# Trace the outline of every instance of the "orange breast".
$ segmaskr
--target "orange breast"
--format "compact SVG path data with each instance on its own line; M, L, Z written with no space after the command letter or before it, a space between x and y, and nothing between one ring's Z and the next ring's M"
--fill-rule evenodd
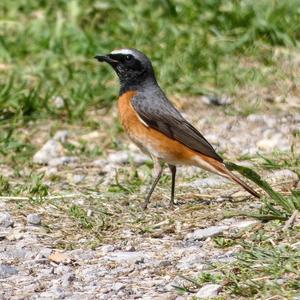
M140 118L134 109L131 103L131 99L136 93L130 90L119 97L118 105L121 122L130 139L140 147L143 151L164 161L171 164L178 164L195 165L198 156L199 159L199 153L192 150L181 143L168 137L160 132L147 126Z

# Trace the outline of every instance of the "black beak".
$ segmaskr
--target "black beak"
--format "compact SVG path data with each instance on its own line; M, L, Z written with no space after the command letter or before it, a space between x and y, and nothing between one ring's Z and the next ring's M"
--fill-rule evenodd
M113 59L111 55L96 55L94 58L98 60L100 62L106 62L110 64L118 63L118 61L114 59Z

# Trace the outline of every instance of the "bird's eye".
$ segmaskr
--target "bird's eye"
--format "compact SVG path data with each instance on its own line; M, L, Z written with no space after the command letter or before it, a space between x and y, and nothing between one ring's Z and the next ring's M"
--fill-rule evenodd
M132 58L132 56L130 55L126 55L125 57L126 61L130 61Z

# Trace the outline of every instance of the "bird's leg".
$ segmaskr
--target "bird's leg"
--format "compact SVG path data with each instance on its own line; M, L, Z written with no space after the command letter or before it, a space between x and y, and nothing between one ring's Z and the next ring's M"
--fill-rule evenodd
M142 206L144 210L145 209L146 209L150 201L151 196L158 182L161 177L163 169L163 165L156 159L153 159L154 163L154 167L153 172L154 176L153 177L155 178L149 191Z
M170 206L172 206L176 204L175 201L174 197L175 195L175 186L176 170L176 166L168 164L169 168L171 172L172 177L171 190L171 195Z

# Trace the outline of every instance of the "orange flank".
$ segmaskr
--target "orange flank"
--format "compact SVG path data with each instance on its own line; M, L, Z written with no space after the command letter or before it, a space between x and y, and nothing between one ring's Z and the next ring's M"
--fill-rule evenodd
M192 165L199 166L209 171L223 175L224 165L214 159L193 150L178 141L168 137L162 133L146 125L134 109L131 103L131 99L136 93L132 91L129 91L120 96L118 104L121 122L131 140L135 143L145 152L149 155L156 157L161 160L170 164L177 165Z
M162 133L148 126L138 115L131 103L131 99L136 93L130 90L119 97L118 105L121 122L130 139L151 156L154 156L168 163L175 164L194 165L196 164L195 157L199 155L199 154L181 143L168 137Z

